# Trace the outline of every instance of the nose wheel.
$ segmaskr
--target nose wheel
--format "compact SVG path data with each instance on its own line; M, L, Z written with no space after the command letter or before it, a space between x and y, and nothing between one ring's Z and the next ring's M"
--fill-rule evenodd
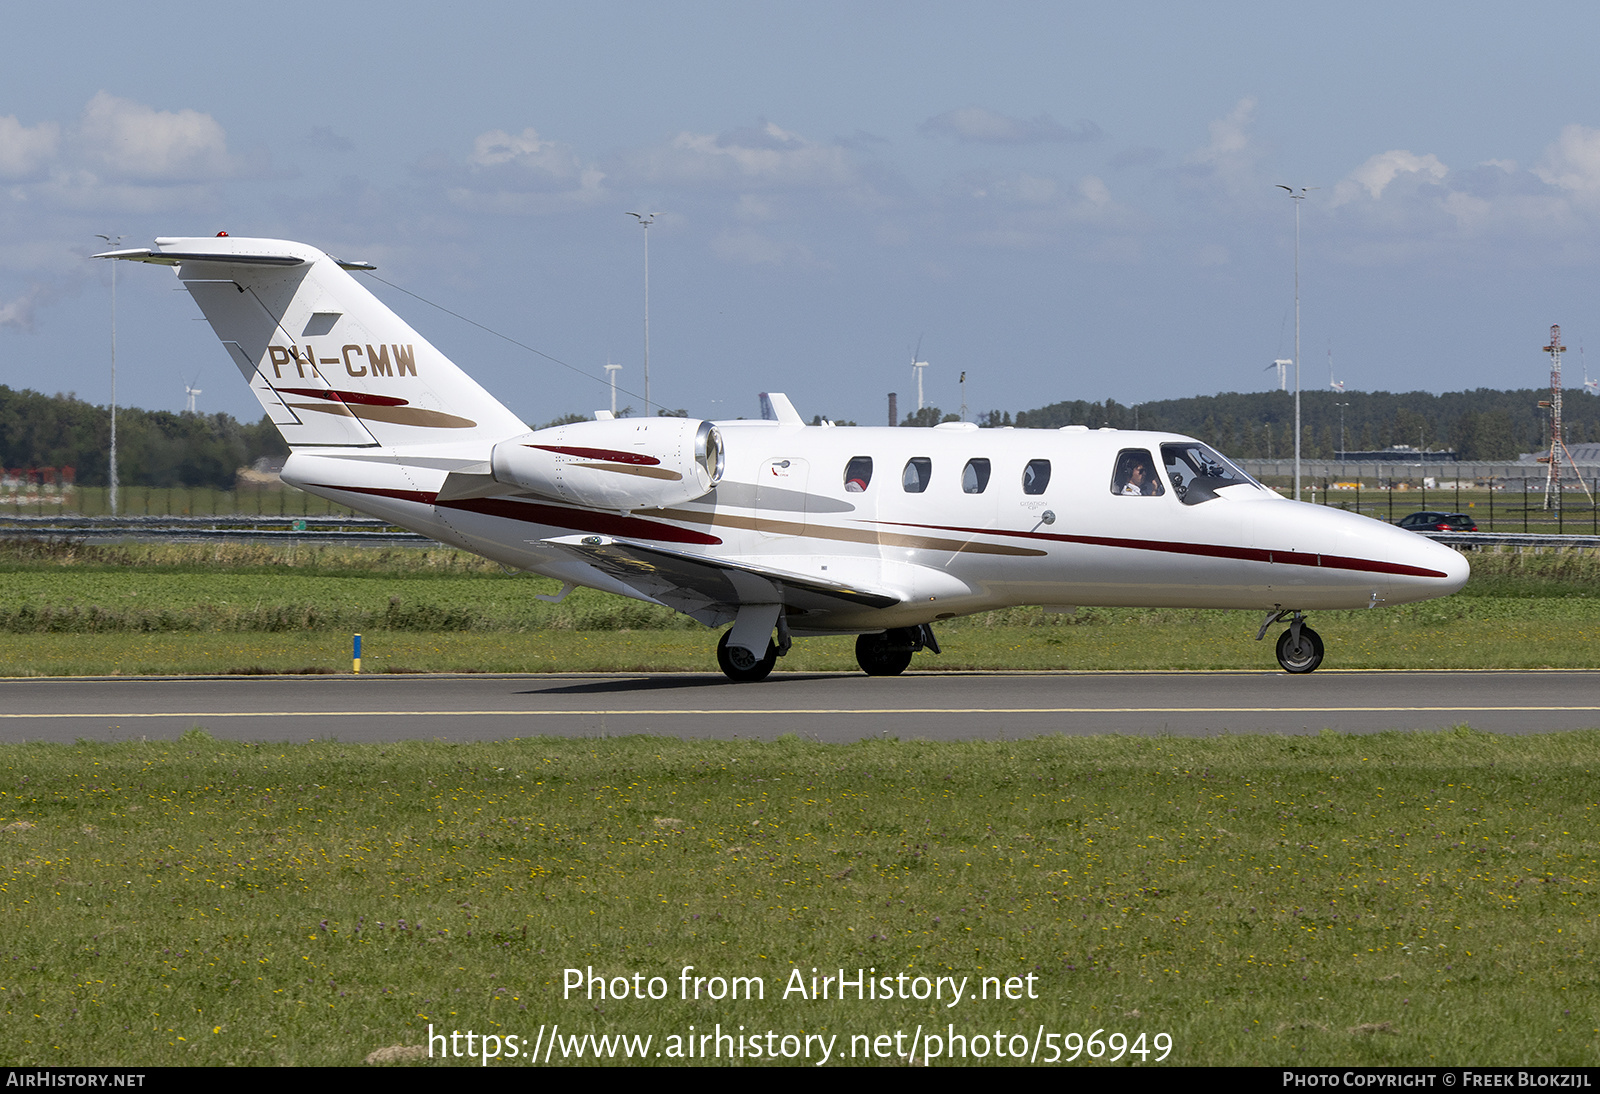
M1312 672L1320 666L1324 655L1324 645L1318 633L1304 624L1303 613L1296 611L1275 610L1268 614L1258 634L1258 641L1264 636L1268 627L1287 616L1292 616L1289 627L1281 634L1276 644L1276 655L1281 668L1292 674L1303 674Z
M1324 647L1319 635L1309 627L1300 626L1296 637L1295 628L1287 629L1281 634L1276 646L1276 656L1282 668L1292 674L1312 673L1320 664L1324 655Z

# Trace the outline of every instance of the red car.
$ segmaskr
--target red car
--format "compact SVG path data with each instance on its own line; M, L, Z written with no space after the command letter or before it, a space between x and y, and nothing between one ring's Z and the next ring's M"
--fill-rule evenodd
M1463 513L1421 512L1406 516L1396 523L1398 527L1419 532L1442 531L1465 532L1477 532L1478 528L1473 518Z

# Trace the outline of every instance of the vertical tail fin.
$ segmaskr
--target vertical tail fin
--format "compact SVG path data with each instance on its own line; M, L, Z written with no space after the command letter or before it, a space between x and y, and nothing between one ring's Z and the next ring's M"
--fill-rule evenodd
M526 425L362 286L346 270L372 267L343 263L308 245L278 240L221 237L159 238L154 248L110 252L100 256L172 265L269 416L291 447L354 446L397 447L453 441L496 441L528 430Z

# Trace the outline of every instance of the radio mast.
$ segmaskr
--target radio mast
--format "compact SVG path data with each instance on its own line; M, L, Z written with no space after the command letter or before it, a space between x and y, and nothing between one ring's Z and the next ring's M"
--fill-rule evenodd
M1561 355L1565 348L1560 342L1560 325L1551 325L1550 344L1542 348L1551 355L1551 398L1547 401L1541 401L1539 405L1550 410L1551 420L1551 446L1548 454L1539 460L1548 464L1544 509L1553 509L1559 516L1562 510L1562 455L1570 465L1574 462L1564 443L1562 431L1562 400ZM1576 478L1592 506L1593 499L1580 473Z

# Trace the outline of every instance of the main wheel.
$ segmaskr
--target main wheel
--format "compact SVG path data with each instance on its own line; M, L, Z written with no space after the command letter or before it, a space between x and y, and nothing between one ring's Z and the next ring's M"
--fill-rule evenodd
M756 660L746 648L729 646L730 629L721 636L717 648L717 657L720 668L728 678L736 682L758 682L766 678L774 667L778 654L776 643L770 640L764 657Z
M863 634L857 637L856 654L860 668L870 676L892 676L901 674L910 664L913 654L911 637L905 630L892 630L879 634Z
M1293 674L1302 674L1314 671L1321 663L1324 653L1324 647L1319 635L1309 627L1301 626L1299 630L1299 642L1295 643L1293 628L1286 629L1280 636L1276 648L1277 659L1284 670Z

